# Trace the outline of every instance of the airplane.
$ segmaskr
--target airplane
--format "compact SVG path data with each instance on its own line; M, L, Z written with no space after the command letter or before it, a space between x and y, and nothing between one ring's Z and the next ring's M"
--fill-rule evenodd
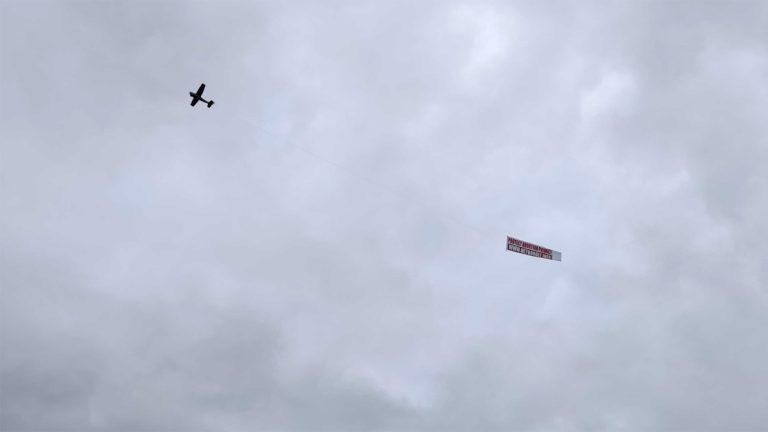
M214 100L208 101L206 101L206 100L202 98L202 94L205 88L205 84L203 82L198 89L196 93L190 92L189 91L189 95L193 98L191 102L191 106L195 106L197 102L201 100L206 103L207 103L207 107L209 108L214 104Z

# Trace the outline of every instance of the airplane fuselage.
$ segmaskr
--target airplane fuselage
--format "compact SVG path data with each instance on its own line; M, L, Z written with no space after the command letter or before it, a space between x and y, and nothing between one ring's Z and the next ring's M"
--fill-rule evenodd
M206 100L200 96L199 96L193 92L189 92L189 95L194 99L196 99L203 102L208 103L208 101Z

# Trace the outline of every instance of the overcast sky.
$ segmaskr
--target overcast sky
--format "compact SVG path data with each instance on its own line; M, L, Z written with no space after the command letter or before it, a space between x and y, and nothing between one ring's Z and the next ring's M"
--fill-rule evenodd
M5 431L760 431L768 426L768 4L763 1L203 1L0 1L0 430ZM505 251L507 234L563 251L562 263L537 259ZM189 95L202 81L215 105L191 107Z

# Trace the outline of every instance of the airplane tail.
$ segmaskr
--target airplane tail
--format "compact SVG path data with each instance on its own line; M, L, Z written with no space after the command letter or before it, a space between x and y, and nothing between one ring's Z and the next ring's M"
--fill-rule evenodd
M214 101L212 100L208 102L207 107L210 108L214 103Z

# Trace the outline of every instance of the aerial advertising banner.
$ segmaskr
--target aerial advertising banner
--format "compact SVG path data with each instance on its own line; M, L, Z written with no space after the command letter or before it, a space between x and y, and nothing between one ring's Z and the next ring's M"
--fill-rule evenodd
M555 251L544 247L507 236L507 250L535 257L552 260L561 261L561 252Z

